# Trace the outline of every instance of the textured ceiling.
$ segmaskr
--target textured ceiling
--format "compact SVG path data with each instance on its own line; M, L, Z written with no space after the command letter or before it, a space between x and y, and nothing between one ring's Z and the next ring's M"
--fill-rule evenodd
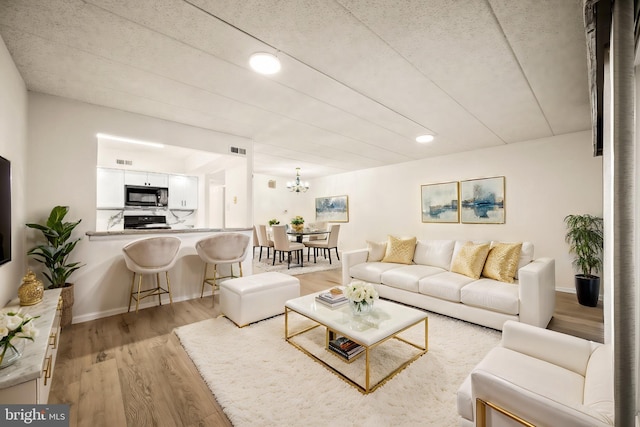
M29 89L250 138L255 142L255 173L290 176L296 166L308 178L591 129L582 0L128 0L0 0L0 33ZM283 65L280 73L267 77L256 74L248 68L248 57L259 50L277 53ZM416 144L415 136L431 132L437 138L430 144Z

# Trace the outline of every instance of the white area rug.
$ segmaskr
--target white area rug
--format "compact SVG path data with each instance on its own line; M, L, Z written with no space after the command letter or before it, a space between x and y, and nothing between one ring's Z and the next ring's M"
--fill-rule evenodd
M317 263L313 263L313 256L311 257L311 261L307 263L306 250L305 253L303 267L295 267L292 265L288 270L286 261L280 264L276 259L276 264L272 266L273 258L265 258L266 250L264 250L262 260L258 261L257 254L253 261L253 274L274 271L290 275L297 275L327 270L340 269L342 268L341 262L336 259L334 251L332 254L332 262L330 265L328 259L321 257L317 257Z
M279 316L239 329L225 317L211 319L178 328L174 331L234 426L419 426L458 426L455 392L471 370L500 339L500 332L431 313L429 319L429 351L371 394L364 395L308 356L284 340L284 316ZM323 328L317 328L301 336L299 342L318 354L325 352L332 365L363 374L362 357L348 365L322 349L324 334ZM412 351L412 347L391 340L372 351L372 366L388 365ZM403 337L417 343L423 343L423 327L415 327L404 333ZM310 321L295 315L289 317L292 328L301 328ZM378 368L372 372L375 381L382 373Z

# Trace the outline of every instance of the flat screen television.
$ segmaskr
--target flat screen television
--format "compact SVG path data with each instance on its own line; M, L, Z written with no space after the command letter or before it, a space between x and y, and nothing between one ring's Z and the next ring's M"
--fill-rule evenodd
M0 156L0 265L7 263L11 260L11 234L12 230L11 219L11 165L10 161Z

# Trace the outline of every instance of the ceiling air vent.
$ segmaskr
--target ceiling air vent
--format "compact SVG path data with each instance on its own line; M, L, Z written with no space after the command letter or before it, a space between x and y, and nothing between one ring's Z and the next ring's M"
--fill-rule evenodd
M237 147L230 146L230 152L236 154L242 155L246 155L246 149Z
M126 165L131 166L132 164L132 160L116 159L116 164L121 165Z

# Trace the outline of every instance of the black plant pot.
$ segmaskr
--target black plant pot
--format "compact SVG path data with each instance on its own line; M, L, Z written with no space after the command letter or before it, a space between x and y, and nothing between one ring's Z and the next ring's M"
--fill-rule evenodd
M575 275L575 284L578 301L581 305L592 307L596 307L598 303L600 284L600 279L598 276L582 275Z

